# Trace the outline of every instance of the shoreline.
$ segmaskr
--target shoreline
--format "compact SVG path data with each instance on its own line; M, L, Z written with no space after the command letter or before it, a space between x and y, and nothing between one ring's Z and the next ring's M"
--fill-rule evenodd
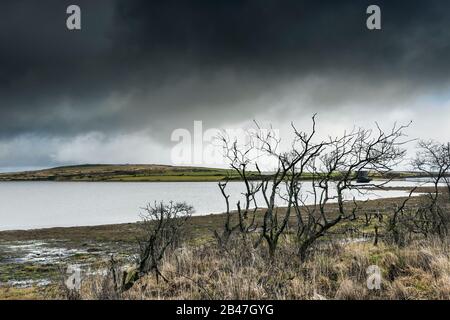
M150 164L146 165L140 164L87 164L80 165L60 167L31 171L15 172L8 172L0 173L0 182L11 182L15 181L28 182L34 181L39 182L45 181L68 182L216 182L228 180L233 181L242 181L241 177L231 168L219 168ZM391 179L399 179L423 177L422 173L407 171L394 171L389 173L384 178ZM249 171L247 174L249 180L258 180L270 178L272 174L271 172L263 172ZM379 179L384 177L377 173L372 172L368 174L371 179ZM305 173L300 180L309 181L313 179L312 174Z

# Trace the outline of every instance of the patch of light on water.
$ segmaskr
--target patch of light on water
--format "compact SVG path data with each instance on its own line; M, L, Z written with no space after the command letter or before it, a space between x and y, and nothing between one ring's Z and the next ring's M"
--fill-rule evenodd
M23 288L27 288L32 286L36 286L41 287L49 285L53 282L47 279L42 279L36 280L28 279L26 280L10 280L6 282L6 286L11 287Z
M84 254L88 252L86 250L72 249L61 247L50 247L47 243L38 241L35 242L31 241L26 241L22 242L16 242L12 244L1 244L0 249L6 258L1 263L29 263L48 264L59 263L64 259L72 256L76 254Z

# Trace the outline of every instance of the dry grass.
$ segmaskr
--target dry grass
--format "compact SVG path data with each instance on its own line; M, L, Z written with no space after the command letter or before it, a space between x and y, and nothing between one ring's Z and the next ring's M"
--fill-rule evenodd
M41 299L44 297L41 293L38 288L34 287L28 288L22 288L8 287L4 286L6 287L0 287L0 296L2 300L32 300Z
M179 249L165 257L162 267L162 272L170 281L157 280L152 274L139 280L132 289L120 295L115 294L108 277L93 277L83 283L80 297L84 299L108 299L112 298L131 299L352 299L450 299L450 267L449 244L433 240L416 242L405 248L401 248L381 243L377 246L367 243L328 244L316 249L308 261L301 264L295 253L295 245L286 239L281 246L275 261L270 261L264 250L252 248L236 240L226 252L213 245L197 247L190 246ZM367 277L366 270L371 265L377 265L382 271L381 290L369 290L366 285Z

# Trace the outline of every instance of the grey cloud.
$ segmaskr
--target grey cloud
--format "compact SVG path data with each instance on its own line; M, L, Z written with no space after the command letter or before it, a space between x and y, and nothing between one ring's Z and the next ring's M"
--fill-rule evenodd
M0 140L5 144L18 138L73 139L94 132L113 136L146 132L156 143L168 145L170 133L174 128L191 126L193 120L204 120L207 126L231 125L259 117L281 123L313 112L339 114L360 105L374 115L380 109L402 108L420 96L441 95L448 91L450 66L450 21L447 16L450 6L449 1L376 1L382 9L383 31L369 32L365 27L365 8L374 1L231 0L217 1L152 0L76 1L56 0L41 2L21 0L0 3ZM82 8L82 32L70 32L65 29L65 8L74 2ZM24 159L23 152L2 157L4 163ZM39 163L60 161L44 155ZM58 149L58 144L51 148L47 142L42 148Z

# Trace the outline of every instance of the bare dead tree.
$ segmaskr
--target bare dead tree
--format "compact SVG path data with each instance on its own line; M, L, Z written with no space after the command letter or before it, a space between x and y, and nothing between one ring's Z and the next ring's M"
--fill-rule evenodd
M421 232L426 236L430 233L436 234L444 238L448 233L448 226L450 222L449 204L450 196L450 186L449 182L450 166L450 143L443 144L433 141L420 141L418 145L419 149L413 162L413 167L423 173L432 180L433 187L433 191L428 193L425 201L416 213L416 223ZM440 190L440 183L445 183L449 192L448 197L443 197Z
M324 236L326 232L341 222L355 219L360 205L353 198L351 202L344 196L350 191L365 193L368 185L357 184L354 180L359 171L373 171L384 174L392 170L391 168L400 162L406 152L400 147L406 143L402 132L407 126L394 126L391 131L385 132L377 125L376 131L360 128L349 133L344 133L341 137L330 139L320 154L311 163L310 170L313 176L312 191L308 193L312 198L313 205L307 205L305 200L298 197L296 192L296 199L294 203L297 219L297 240L299 244L299 256L303 261L307 256L308 250L317 239ZM327 205L332 201L338 203L338 213L327 212ZM386 182L372 182L371 187L381 188Z
M233 216L230 207L229 195L227 194L225 190L228 182L219 182L218 185L221 191L221 193L224 198L226 203L225 220L222 231L214 230L214 235L217 240L220 247L225 249L233 233L240 227L240 223L241 219L237 220L240 222L233 224L232 218Z
M421 172L425 173L427 177L432 178L434 189L434 193L438 194L438 187L440 183L445 183L450 190L449 180L450 170L450 142L442 144L431 140L432 141L420 141L418 145L419 150L416 154L416 157L413 161L413 167Z
M170 202L166 204L162 202L158 203L149 204L143 209L142 220L139 225L141 226L143 236L138 239L139 249L139 258L137 264L137 270L131 275L125 275L124 278L123 290L127 290L132 287L135 282L144 275L154 272L158 281L159 277L167 281L159 269L160 263L168 249L174 249L180 244L182 235L187 221L191 216L193 212L193 207L184 203L178 203Z
M387 226L386 231L391 237L394 243L400 246L406 245L406 235L411 232L411 228L412 218L410 214L412 208L407 208L407 204L410 200L412 198L412 194L418 189L415 186L410 192L407 198L404 199L400 204L395 207L392 215L388 216L387 222Z
M225 221L223 229L220 233L216 230L214 232L215 237L222 248L226 246L230 238L235 231L239 230L245 241L248 234L255 231L257 227L256 221L256 217L258 206L256 199L256 194L260 191L262 184L260 181L252 181L249 172L249 168L255 160L252 156L252 151L255 150L252 139L243 147L239 146L236 140L232 141L225 135L221 135L219 138L222 142L226 157L230 164L230 166L243 182L246 190L241 194L244 196L243 204L240 199L236 204L236 210L232 211L230 205L229 196L226 191L228 181L218 183L219 188L226 204Z
M257 209L256 194L262 195L263 205L261 209L263 213L260 239L264 239L268 247L270 257L274 258L280 237L286 231L291 215L296 214L296 237L299 247L298 251L301 259L305 259L309 249L316 240L325 235L327 231L342 221L355 219L359 204L353 199L353 208L347 205L346 193L352 190L363 193L367 186L355 183L355 178L360 171L370 171L385 174L391 171L393 167L401 161L405 153L402 147L405 143L403 131L407 126L395 126L389 131L385 132L377 125L377 130L356 129L339 137L315 142L316 130L316 116L313 115L311 132L298 131L293 124L294 138L288 151L281 152L277 149L281 141L269 131L266 135L259 129L254 137L254 142L249 144L242 150L224 140L225 149L233 169L238 172L246 187L246 205L243 211L238 201L237 210L239 217L245 217L252 204ZM276 169L269 176L264 176L259 168L257 159L248 156L255 147L260 152L275 159L277 164ZM256 187L251 188L245 172L252 163L263 179ZM338 214L326 212L330 202L338 202ZM306 178L312 179L312 190L304 191L303 184ZM387 182L373 182L369 186L380 188ZM226 223L225 228L229 232L237 228L237 224L233 227ZM224 192L223 184L221 188L229 209L228 197ZM284 200L283 207L279 205L280 200ZM307 197L312 197L312 201L308 201ZM253 215L252 223L256 220Z
M269 249L269 255L274 258L278 244L279 239L287 227L290 218L293 211L298 213L299 193L301 189L301 181L306 173L306 169L309 165L321 152L328 142L324 142L314 143L313 139L316 133L316 114L312 118L312 130L308 133L297 130L293 124L291 124L295 135L289 151L285 152L280 152L271 146L280 144L278 140L275 144L271 143L272 138L269 134L264 136L259 134L256 137L260 143L263 151L277 160L278 166L271 179L267 179L262 183L261 190L265 204L265 211L263 219L262 236L265 239ZM276 202L277 198L283 199L286 203L285 208L280 208Z
M261 231L261 236L255 244L256 247L262 240L266 241L269 251L269 255L274 258L279 239L287 227L294 204L295 186L299 180L303 178L306 166L323 148L326 142L315 144L312 140L316 132L316 124L314 115L311 133L300 132L293 126L295 137L288 152L279 152L278 148L280 141L270 130L266 133L262 130L258 130L249 143L242 148L238 147L236 143L229 143L228 139L223 139L224 147L231 166L239 175L245 186L246 190L243 194L245 198L245 207L241 206L240 202L237 203L237 212L239 219L239 230L244 233L256 229L255 220L258 205L256 199L256 194L261 194L264 204ZM262 155L274 159L277 165L275 171L269 175L264 176L259 168L257 158L250 158L251 153L256 149ZM253 164L262 180L258 183L250 183L246 174L248 167ZM275 200L279 198L285 199L287 204L285 208L280 208ZM226 222L225 229L229 233L237 227L231 227ZM221 189L229 208L228 198ZM283 186L286 186L286 194L283 193ZM257 123L257 128L261 129ZM227 217L227 222L231 221Z

